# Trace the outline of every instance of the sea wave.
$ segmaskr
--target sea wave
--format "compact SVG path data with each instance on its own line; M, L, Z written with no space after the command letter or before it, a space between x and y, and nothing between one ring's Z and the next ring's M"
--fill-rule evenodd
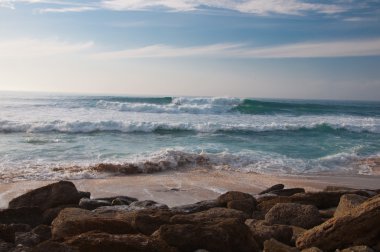
M60 120L41 122L19 122L3 120L0 123L0 133L18 133L22 132L33 133L45 133L49 132L72 133L114 132L129 133L140 132L145 133L160 132L175 133L181 131L187 131L203 133L228 132L242 133L274 131L299 131L310 130L324 132L332 132L342 130L354 132L359 132L380 133L380 124L371 120L367 121L351 121L351 123L345 120L333 122L319 121L292 121L274 122L270 121L257 123L213 123L209 122L189 123L152 122L130 121L118 121L112 120L91 122L93 121L64 121Z
M291 158L279 154L248 150L237 153L222 152L218 153L210 153L202 152L198 153L172 149L165 149L148 155L131 158L128 162L115 162L88 164L78 163L66 164L48 163L44 164L40 162L34 164L30 162L23 167L15 169L4 164L0 164L1 175L0 176L0 181L5 182L11 182L23 180L47 180L70 179L80 179L103 178L111 176L121 176L139 173L152 173L166 171L195 169L196 168L230 171L248 173L272 174L281 175L309 175L338 174L353 175L357 174L372 175L371 165L364 161L368 159L373 159L373 157L368 158L359 156L356 152L346 152L338 153L334 155L310 160ZM380 155L375 158L379 159Z

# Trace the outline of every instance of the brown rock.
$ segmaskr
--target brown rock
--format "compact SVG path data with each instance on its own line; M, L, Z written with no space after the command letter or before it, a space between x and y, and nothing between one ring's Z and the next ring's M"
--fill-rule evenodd
M282 184L278 184L274 185L267 189L259 193L259 195L266 194L266 193L270 193L270 192L284 189L284 185Z
M326 219L328 219L334 217L334 214L336 210L336 208L328 208L330 209L325 209L319 210L319 211L321 218Z
M8 242L13 243L15 240L15 230L9 225L4 224L0 224L0 239L6 242Z
M239 220L243 222L247 219L249 218L249 216L243 212L237 210L225 208L213 208L208 210L191 214L181 215L175 215L170 219L170 223L183 224L191 224L204 223L217 222L224 219L229 218L239 219Z
M66 208L79 208L79 205L75 205L71 204L72 205L64 205L53 208L50 208L44 211L42 216L43 218L43 224L50 225L51 225L51 222L57 217L60 212L61 211Z
M31 252L79 252L79 249L65 244L52 241L49 240L41 243L31 249Z
M227 218L215 223L177 224L162 225L159 230L154 233L153 236L164 241L171 246L176 248L182 252L192 252L198 249L204 249L209 251L228 252L232 251L251 252L259 251L258 247L250 232L249 228L240 220L232 218Z
M113 205L128 205L132 203L133 202L138 201L138 199L133 197L125 196L113 196L115 197L110 197L96 198L93 200L99 200L111 202L112 206ZM115 204L112 203L113 202L115 202Z
M363 246L356 246L348 248L341 250L341 252L374 252L374 250L367 246L361 245Z
M300 235L306 231L306 229L300 227L294 226L289 226L291 227L293 232L291 240L291 244L293 245L297 242L296 241Z
M153 252L176 252L176 249L170 247L164 242L151 237L139 234L112 234L96 232L89 232L77 236L72 238L66 242L67 245L78 247L81 252L85 252L89 251L93 252L116 251L130 251Z
M171 208L171 211L175 213L181 214L181 213L185 214L186 213L193 213L207 210L212 208L221 207L222 205L216 200L205 200L207 201L202 201L192 204L184 205Z
M16 198L12 199L9 203L9 208L30 207L38 207L42 210L44 210L62 205L73 204L78 204L80 199L83 195L82 193L78 192L75 186L72 182L66 181L61 181L31 191Z
M345 215L354 208L362 203L368 199L367 197L362 196L354 194L344 194L340 199L339 205L338 206L334 214L334 217L339 217Z
M299 252L299 250L297 248L293 247L291 247L278 241L274 239L269 239L264 242L264 248L263 252Z
M255 209L256 205L256 201L254 201L251 199L247 199L243 200L233 200L228 202L227 204L227 208L232 209L234 209L242 211L250 215L252 215L252 214Z
M43 223L42 215L42 211L39 208L35 207L22 207L20 208L8 209L0 210L0 223L5 224L13 224L11 223L18 224L16 223L23 224L27 224L31 226L36 226Z
M275 194L279 196L291 196L298 193L305 193L305 190L302 188L291 188L289 189L274 190L270 192L273 194Z
M295 203L277 203L265 216L265 220L270 224L276 224L291 225L300 227L308 229L317 225L321 223L321 220L318 209L314 206L310 205L303 205Z
M310 248L304 249L300 252L323 252L323 251L316 247L312 247Z
M146 235L150 235L157 230L158 230L161 225L169 223L171 216L172 218L172 214L170 211L164 210L156 210L149 209L145 210L137 211L131 215L133 216L131 217L132 221L131 223L133 228L137 230L141 233Z
M302 234L297 240L296 244L298 248L302 249L315 246L325 251L329 251L346 247L365 244L369 246L373 246L379 241L380 233L380 196L375 196L350 211L348 214L330 219L322 224L311 229Z
M258 221L251 219L249 219L244 222L248 226L252 233L254 238L262 249L264 241L269 240L267 239L273 238L281 242L285 243L289 245L290 244L293 233L293 231L292 227L284 225L280 225L274 224L275 225L270 225L264 221Z
M236 191L230 191L221 195L217 198L218 203L222 206L227 206L227 203L231 201L242 200L252 200L256 206L256 202L257 203L254 197L250 194L245 193Z
M130 219L125 216L118 214L99 214L91 212L87 210L75 208L67 208L62 210L56 219L52 222L52 235L54 239L63 239L93 230L97 230L109 233L114 234L136 233L136 230L132 227Z
M143 201L137 201L133 202L129 205L129 209L130 211L135 210L152 209L157 209L166 210L170 208L167 205L163 204L150 200L145 200Z
M98 200L85 198L81 198L79 202L79 207L89 210L93 210L99 207L104 206L111 206L111 202L103 200Z

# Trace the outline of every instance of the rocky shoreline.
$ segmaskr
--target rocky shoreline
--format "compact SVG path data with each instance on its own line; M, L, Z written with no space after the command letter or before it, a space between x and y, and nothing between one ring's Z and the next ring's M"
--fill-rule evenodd
M330 186L319 192L307 192L302 188L286 188L281 184L275 185L258 194L230 191L213 200L203 201L193 204L172 207L149 200L140 201L136 198L125 196L91 199L89 192L78 191L74 184L68 181L61 181L31 191L11 200L7 209L0 210L0 251L20 252L25 251L60 251L64 252L79 251L169 251L199 251L248 251L286 252L291 251L335 251L350 252L380 251L380 190L357 189Z

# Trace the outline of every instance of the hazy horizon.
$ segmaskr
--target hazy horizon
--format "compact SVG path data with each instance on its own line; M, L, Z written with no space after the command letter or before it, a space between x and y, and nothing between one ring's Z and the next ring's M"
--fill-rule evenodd
M211 1L175 0L152 1L104 0L72 2L68 1L32 0L0 0L0 90L70 93L139 95L156 96L218 96L285 99L372 100L380 100L380 0L352 1L347 2L336 0L329 2L297 0L283 1L243 0Z

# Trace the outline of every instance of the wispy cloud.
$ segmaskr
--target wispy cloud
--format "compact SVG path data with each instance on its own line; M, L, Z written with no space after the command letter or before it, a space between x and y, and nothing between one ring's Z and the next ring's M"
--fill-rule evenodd
M41 13L57 13L74 12L82 12L87 11L96 10L99 8L87 6L80 6L78 7L73 7L55 8L49 8L39 9L38 12Z
M66 41L62 41L55 39L13 39L11 40L0 40L0 54L2 58L39 58L49 56L68 54L73 53L77 53L81 51L84 51L92 47L94 43L92 41L79 43L71 43Z
M123 59L146 58L173 58L196 57L242 58L321 58L344 57L369 56L380 56L380 38L366 40L352 41L313 42L289 44L277 46L256 48L247 46L243 44L219 44L191 47L176 47L165 45L155 45L133 49L95 53L91 56L98 59Z

